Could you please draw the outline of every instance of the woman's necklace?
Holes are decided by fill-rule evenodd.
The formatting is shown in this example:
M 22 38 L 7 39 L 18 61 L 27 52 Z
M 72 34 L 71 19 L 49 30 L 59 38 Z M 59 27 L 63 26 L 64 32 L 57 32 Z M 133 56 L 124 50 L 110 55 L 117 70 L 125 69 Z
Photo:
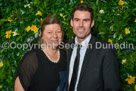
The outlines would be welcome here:
M 60 51 L 58 49 L 58 58 L 55 60 L 52 59 L 47 52 L 45 48 L 44 50 L 42 49 L 45 54 L 51 62 L 55 63 L 59 63 L 58 62 L 60 58 Z

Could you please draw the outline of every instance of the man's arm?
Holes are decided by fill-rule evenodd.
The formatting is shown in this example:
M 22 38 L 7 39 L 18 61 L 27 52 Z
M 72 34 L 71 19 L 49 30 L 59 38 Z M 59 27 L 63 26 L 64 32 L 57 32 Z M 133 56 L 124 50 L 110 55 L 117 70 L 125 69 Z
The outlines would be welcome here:
M 120 80 L 119 67 L 116 54 L 116 50 L 114 49 L 107 49 L 105 55 L 103 63 L 103 74 L 104 84 L 104 88 L 105 90 L 103 91 L 121 91 L 122 90 L 121 87 Z

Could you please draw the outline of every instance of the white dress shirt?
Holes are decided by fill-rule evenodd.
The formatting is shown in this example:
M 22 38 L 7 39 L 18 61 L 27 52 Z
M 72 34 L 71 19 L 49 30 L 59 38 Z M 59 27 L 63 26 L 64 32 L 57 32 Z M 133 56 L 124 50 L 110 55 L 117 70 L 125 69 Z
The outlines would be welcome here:
M 81 71 L 84 58 L 87 48 L 87 46 L 91 38 L 91 33 L 85 40 L 80 43 L 77 42 L 77 37 L 75 37 L 75 44 L 81 44 L 82 46 L 80 50 L 80 59 L 78 72 L 77 79 L 75 87 L 75 90 L 73 91 L 77 91 L 77 87 L 79 80 Z M 72 55 L 70 60 L 69 71 L 69 78 L 68 82 L 69 80 L 69 86 L 71 81 L 73 71 L 74 63 L 77 52 L 76 49 L 77 51 L 77 46 L 74 46 L 74 48 L 72 52 Z

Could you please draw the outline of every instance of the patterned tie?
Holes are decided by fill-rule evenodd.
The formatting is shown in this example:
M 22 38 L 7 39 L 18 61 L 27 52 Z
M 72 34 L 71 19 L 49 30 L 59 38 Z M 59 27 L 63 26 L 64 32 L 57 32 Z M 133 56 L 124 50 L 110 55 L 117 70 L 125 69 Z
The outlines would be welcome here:
M 74 91 L 76 83 L 78 72 L 79 65 L 80 57 L 80 51 L 81 45 L 77 45 L 77 52 L 74 64 L 72 76 L 70 84 L 69 91 Z

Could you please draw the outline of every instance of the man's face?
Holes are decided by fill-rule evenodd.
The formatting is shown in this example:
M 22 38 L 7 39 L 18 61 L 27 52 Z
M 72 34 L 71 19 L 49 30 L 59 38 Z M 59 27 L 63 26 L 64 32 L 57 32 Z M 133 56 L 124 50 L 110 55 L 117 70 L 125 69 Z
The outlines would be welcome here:
M 87 11 L 82 11 L 78 10 L 76 11 L 75 11 L 73 19 L 72 18 L 70 23 L 73 28 L 73 31 L 76 36 L 77 36 L 78 42 L 81 42 L 87 38 L 91 31 L 91 27 L 93 27 L 94 23 L 93 19 L 91 23 L 91 17 L 89 16 L 91 16 L 89 12 Z

